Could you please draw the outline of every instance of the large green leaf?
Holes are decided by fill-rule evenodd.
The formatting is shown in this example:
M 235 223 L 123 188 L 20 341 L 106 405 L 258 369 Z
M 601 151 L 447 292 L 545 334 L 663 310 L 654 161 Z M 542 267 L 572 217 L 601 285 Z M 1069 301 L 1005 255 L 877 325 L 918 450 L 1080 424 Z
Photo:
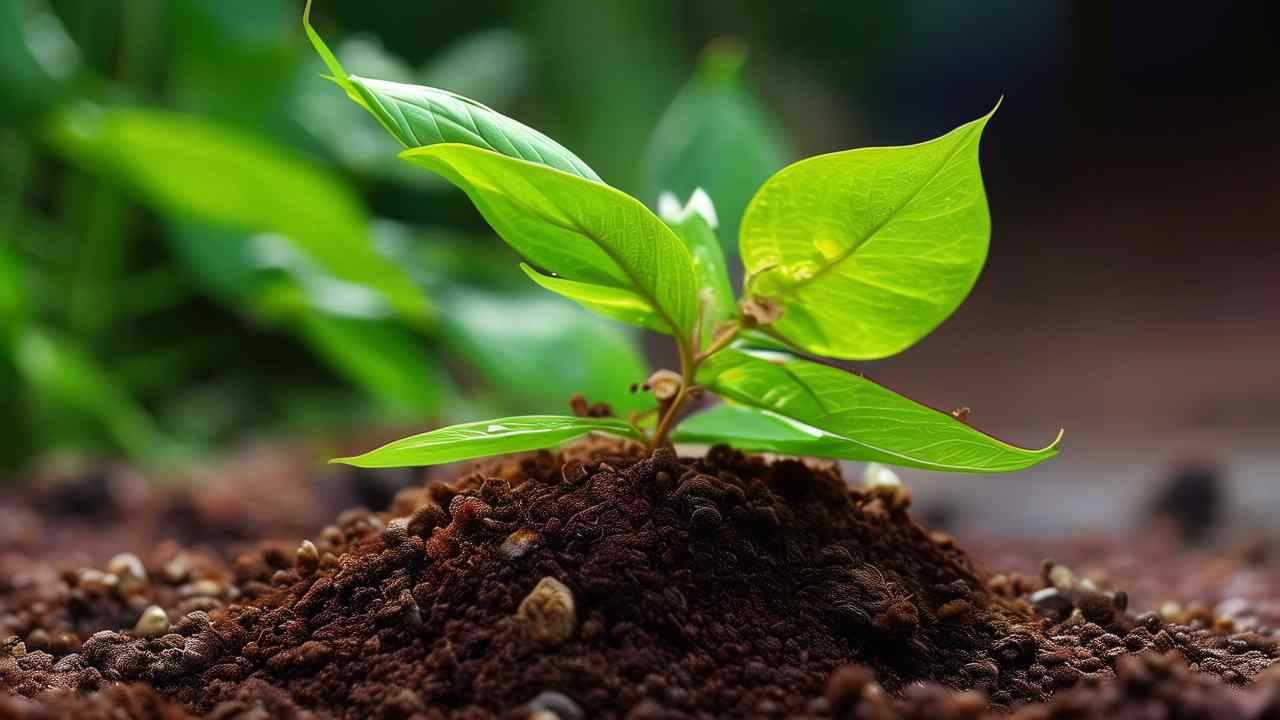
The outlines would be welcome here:
M 379 80 L 349 75 L 309 23 L 310 0 L 304 16 L 304 27 L 313 45 L 327 65 L 335 80 L 353 100 L 365 108 L 405 147 L 413 148 L 442 143 L 456 143 L 476 146 L 512 157 L 543 164 L 592 181 L 600 181 L 599 176 L 573 153 L 541 133 L 472 100 L 448 91 L 430 87 Z
M 754 279 L 747 293 L 774 298 L 783 304 L 784 314 L 773 327 L 798 348 L 820 355 L 848 359 L 874 359 L 893 355 L 920 340 L 952 313 L 969 293 L 985 261 L 991 224 L 978 162 L 979 139 L 991 113 L 935 139 L 912 146 L 858 149 L 818 156 L 792 164 L 767 181 L 748 206 L 741 229 L 740 248 L 745 268 Z
M 392 307 L 415 322 L 424 322 L 431 314 L 425 298 L 407 274 L 373 248 L 366 214 L 355 195 L 336 178 L 279 147 L 193 116 L 140 109 L 81 109 L 59 116 L 52 128 L 55 144 L 71 159 L 113 179 L 123 180 L 159 211 L 182 218 L 196 219 L 250 232 L 278 233 L 308 258 L 334 276 L 381 293 Z
M 713 338 L 717 325 L 733 316 L 736 308 L 732 283 L 728 273 L 724 252 L 716 233 L 718 218 L 710 197 L 700 188 L 696 188 L 683 207 L 673 194 L 663 194 L 659 201 L 659 211 L 662 218 L 685 244 L 692 258 L 699 291 L 699 298 L 704 308 L 702 320 L 703 341 Z
M 677 235 L 639 201 L 613 188 L 534 163 L 519 160 L 470 145 L 440 144 L 406 151 L 401 155 L 439 174 L 463 189 L 496 232 L 539 270 L 571 282 L 599 286 L 598 294 L 627 293 L 648 309 L 644 325 L 684 338 L 689 338 L 696 313 L 696 283 L 691 256 Z M 564 293 L 572 299 L 581 299 L 582 292 Z M 555 283 L 543 284 L 560 293 Z M 582 303 L 596 310 L 594 302 Z
M 625 422 L 610 419 L 563 416 L 532 415 L 461 424 L 407 437 L 358 456 L 337 458 L 333 462 L 371 468 L 421 466 L 455 462 L 484 457 L 553 447 L 594 432 L 601 432 L 624 437 L 638 438 L 637 432 Z
M 840 369 L 775 352 L 730 349 L 712 356 L 699 371 L 698 383 L 728 399 L 785 416 L 848 441 L 839 457 L 943 471 L 972 472 L 1005 472 L 1026 468 L 1055 456 L 1061 436 L 1042 450 L 1023 449 L 993 438 L 950 416 L 897 394 L 858 375 Z
M 440 297 L 448 346 L 463 356 L 507 401 L 506 411 L 518 411 L 521 404 L 534 408 L 562 407 L 574 393 L 581 393 L 593 402 L 608 402 L 617 414 L 643 409 L 652 396 L 630 393 L 630 385 L 643 382 L 648 374 L 644 358 L 628 332 L 563 301 L 546 295 L 480 293 L 462 288 Z
M 736 239 L 740 219 L 752 195 L 769 176 L 779 170 L 790 158 L 789 143 L 778 125 L 742 81 L 742 70 L 746 57 L 744 47 L 732 41 L 717 41 L 706 49 L 693 76 L 671 103 L 650 138 L 645 158 L 646 192 L 643 198 L 650 201 L 666 190 L 684 198 L 700 187 L 706 190 L 722 210 L 723 238 Z

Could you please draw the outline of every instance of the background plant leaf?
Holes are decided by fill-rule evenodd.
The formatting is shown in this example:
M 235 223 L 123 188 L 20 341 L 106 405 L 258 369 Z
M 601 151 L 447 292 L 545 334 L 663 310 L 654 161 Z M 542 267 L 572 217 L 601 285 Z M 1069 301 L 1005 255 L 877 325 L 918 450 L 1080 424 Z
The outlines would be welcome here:
M 629 392 L 632 383 L 642 383 L 648 374 L 646 361 L 627 332 L 564 301 L 545 295 L 484 293 L 459 288 L 441 297 L 446 340 L 483 378 L 503 393 L 508 405 L 527 405 L 531 408 L 565 407 L 572 394 L 581 393 L 592 402 L 608 402 L 619 416 L 644 408 L 650 397 Z
M 234 231 L 188 223 L 174 223 L 167 235 L 171 247 L 208 291 L 222 301 L 251 315 L 257 321 L 291 331 L 333 370 L 367 393 L 383 411 L 397 417 L 428 418 L 440 413 L 444 388 L 450 385 L 438 359 L 424 349 L 429 340 L 396 320 L 359 311 L 369 303 L 352 301 L 349 293 L 333 298 L 323 298 L 323 283 L 340 284 L 330 276 L 317 277 L 318 269 L 309 265 L 300 268 L 287 263 L 271 265 L 262 256 L 261 242 L 272 238 L 247 236 Z
M 700 300 L 704 303 L 704 312 L 702 320 L 702 338 L 705 342 L 714 335 L 717 325 L 733 316 L 736 310 L 735 297 L 731 280 L 729 276 L 724 252 L 712 221 L 717 218 L 713 208 L 709 218 L 695 208 L 698 203 L 706 203 L 709 207 L 712 201 L 701 188 L 696 188 L 691 198 L 679 211 L 662 212 L 662 218 L 683 242 L 689 251 L 693 263 Z M 673 196 L 668 195 L 672 202 L 677 203 Z
M 94 425 L 106 430 L 112 441 L 135 457 L 154 459 L 166 455 L 172 448 L 149 414 L 113 380 L 112 375 L 72 341 L 33 327 L 27 327 L 18 338 L 15 359 L 19 373 L 45 407 L 35 409 L 39 412 L 58 412 L 64 417 L 91 418 Z M 48 424 L 49 430 L 62 433 L 62 428 Z
M 792 155 L 788 138 L 743 81 L 742 72 L 747 55 L 743 45 L 733 40 L 720 40 L 707 46 L 693 75 L 674 98 L 651 135 L 645 155 L 645 200 L 653 201 L 665 190 L 685 198 L 698 187 L 704 188 L 721 210 L 722 238 L 737 238 L 740 219 L 752 195 L 770 175 L 780 170 Z
M 441 411 L 443 389 L 448 384 L 439 361 L 424 351 L 424 339 L 409 332 L 403 327 L 383 320 L 342 317 L 303 309 L 293 322 L 299 329 L 311 348 L 338 372 L 369 392 L 383 409 L 395 415 L 412 418 L 434 417 Z
M 406 151 L 403 156 L 449 179 L 466 193 L 497 233 L 536 268 L 576 283 L 586 283 L 632 294 L 647 304 L 656 319 L 651 326 L 681 338 L 689 338 L 696 311 L 696 283 L 690 254 L 677 236 L 638 200 L 601 183 L 596 183 L 538 164 L 522 161 L 469 145 L 443 144 Z
M 404 438 L 358 456 L 338 458 L 331 462 L 371 468 L 423 466 L 455 462 L 502 454 L 528 451 L 553 447 L 593 432 L 602 432 L 618 436 L 636 438 L 637 434 L 628 424 L 620 420 L 566 416 L 532 415 L 504 418 L 456 425 Z
M 1061 435 L 1050 445 L 1038 450 L 1020 448 L 991 437 L 952 417 L 902 396 L 853 373 L 781 353 L 729 349 L 714 355 L 700 368 L 698 382 L 719 395 L 736 402 L 777 413 L 849 441 L 848 452 L 839 457 L 942 471 L 986 473 L 1011 471 L 1033 466 L 1056 455 Z
M 0 341 L 5 341 L 16 328 L 20 319 L 27 314 L 27 291 L 23 268 L 18 259 L 8 246 L 9 239 L 6 231 L 0 228 Z
M 4 88 L 5 100 L 0 105 L 0 124 L 21 124 L 29 121 L 51 107 L 65 90 L 41 65 L 33 54 L 28 44 L 24 27 L 24 15 L 21 0 L 0 0 L 0 88 Z
M 340 181 L 286 150 L 244 134 L 192 116 L 158 111 L 127 109 L 94 109 L 82 107 L 57 119 L 52 132 L 56 145 L 71 159 L 110 178 L 126 182 L 155 209 L 168 214 L 210 222 L 249 232 L 275 232 L 332 275 L 380 292 L 392 308 L 419 325 L 428 322 L 432 312 L 423 294 L 403 270 L 381 255 L 371 246 L 368 220 L 360 203 Z
M 986 259 L 990 222 L 978 160 L 979 139 L 991 113 L 934 140 L 910 146 L 858 149 L 818 156 L 790 165 L 767 181 L 748 206 L 741 229 L 741 253 L 745 268 L 755 279 L 748 292 L 779 300 L 785 312 L 773 327 L 799 348 L 823 356 L 846 359 L 874 359 L 893 355 L 920 340 L 951 314 L 968 295 Z

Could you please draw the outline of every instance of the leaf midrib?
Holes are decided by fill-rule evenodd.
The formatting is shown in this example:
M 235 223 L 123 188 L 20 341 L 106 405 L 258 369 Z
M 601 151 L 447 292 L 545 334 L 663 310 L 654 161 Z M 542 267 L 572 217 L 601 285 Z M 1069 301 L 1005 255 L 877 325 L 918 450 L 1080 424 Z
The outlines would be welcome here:
M 924 182 L 919 185 L 904 201 L 899 204 L 880 222 L 873 226 L 861 241 L 853 243 L 850 247 L 809 277 L 790 283 L 782 289 L 782 293 L 791 295 L 821 277 L 853 256 L 860 249 L 872 241 L 879 232 L 897 217 L 901 211 L 915 201 L 922 191 L 931 184 L 965 144 L 976 126 L 976 124 L 953 146 Z
M 646 301 L 663 322 L 670 328 L 673 336 L 679 337 L 680 329 L 668 311 L 658 301 L 656 295 L 651 294 L 627 264 L 623 262 L 615 252 L 593 233 L 585 228 L 573 218 L 569 218 L 569 226 L 535 208 L 516 199 L 517 203 L 545 221 L 564 230 L 576 232 L 591 240 L 593 244 L 606 254 L 623 273 L 636 290 L 636 294 Z

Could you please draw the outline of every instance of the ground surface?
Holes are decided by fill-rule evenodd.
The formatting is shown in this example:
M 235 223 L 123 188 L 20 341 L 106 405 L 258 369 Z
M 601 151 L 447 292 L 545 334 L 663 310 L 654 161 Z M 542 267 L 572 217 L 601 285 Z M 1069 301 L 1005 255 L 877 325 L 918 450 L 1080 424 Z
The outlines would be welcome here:
M 973 539 L 969 555 L 952 538 L 916 524 L 900 489 L 853 489 L 832 469 L 789 461 L 769 463 L 718 448 L 704 458 L 651 457 L 623 445 L 594 443 L 500 462 L 424 486 L 415 475 L 331 477 L 319 485 L 276 467 L 278 482 L 266 483 L 249 467 L 197 492 L 152 491 L 116 471 L 80 473 L 0 510 L 0 717 L 262 718 L 715 717 L 970 718 L 1012 712 L 1018 718 L 1263 718 L 1280 713 L 1280 676 L 1267 669 L 1280 654 L 1272 634 L 1279 577 L 1263 543 L 1216 553 L 1182 551 L 1173 532 L 1045 545 Z M 334 511 L 356 501 L 385 511 Z

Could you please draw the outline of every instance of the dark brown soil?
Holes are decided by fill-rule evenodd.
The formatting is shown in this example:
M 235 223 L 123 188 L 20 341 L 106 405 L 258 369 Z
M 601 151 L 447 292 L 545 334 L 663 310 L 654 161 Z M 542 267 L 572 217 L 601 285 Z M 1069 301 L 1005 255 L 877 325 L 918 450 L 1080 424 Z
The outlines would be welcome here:
M 1269 631 L 1255 620 L 1247 633 L 1207 608 L 1166 608 L 1163 616 L 1129 602 L 1129 597 L 1051 563 L 1030 575 L 981 572 L 949 537 L 923 529 L 908 516 L 909 497 L 900 489 L 850 489 L 834 469 L 791 461 L 769 463 L 717 447 L 705 458 L 652 457 L 618 443 L 597 442 L 499 462 L 459 478 L 399 492 L 386 512 L 348 511 L 305 543 L 261 543 L 238 555 L 159 544 L 138 547 L 142 571 L 131 557 L 115 558 L 98 569 L 58 568 L 33 547 L 0 555 L 0 638 L 13 634 L 0 656 L 0 717 L 161 718 L 664 718 L 709 717 L 970 718 L 1012 710 L 1018 718 L 1263 718 L 1280 713 L 1280 680 L 1265 671 L 1280 653 Z M 149 605 L 159 605 L 173 622 L 140 638 L 134 627 Z

